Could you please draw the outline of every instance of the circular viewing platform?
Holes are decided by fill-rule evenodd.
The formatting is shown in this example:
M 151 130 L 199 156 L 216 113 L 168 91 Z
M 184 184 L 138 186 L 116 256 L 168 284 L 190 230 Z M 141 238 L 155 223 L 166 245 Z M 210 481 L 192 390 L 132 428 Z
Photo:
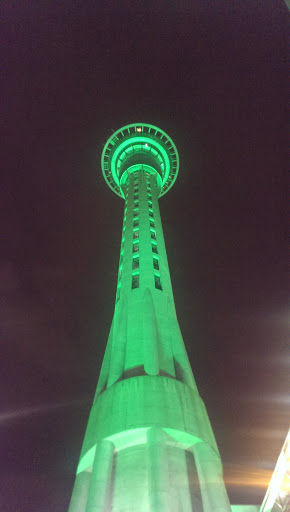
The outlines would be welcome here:
M 179 168 L 179 156 L 175 145 L 170 137 L 162 130 L 152 125 L 144 123 L 133 123 L 125 126 L 116 131 L 108 140 L 103 150 L 101 164 L 104 177 L 109 187 L 119 196 L 123 198 L 122 186 L 125 182 L 129 171 L 143 165 L 153 173 L 158 173 L 160 184 L 160 196 L 164 195 L 173 185 L 176 179 Z

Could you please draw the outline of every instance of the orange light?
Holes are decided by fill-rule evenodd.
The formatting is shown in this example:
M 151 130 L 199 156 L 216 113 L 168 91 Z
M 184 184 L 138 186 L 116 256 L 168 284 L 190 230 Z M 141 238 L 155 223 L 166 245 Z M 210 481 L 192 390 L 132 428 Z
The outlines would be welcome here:
M 142 130 L 142 128 L 141 127 L 137 127 L 137 132 L 141 132 Z

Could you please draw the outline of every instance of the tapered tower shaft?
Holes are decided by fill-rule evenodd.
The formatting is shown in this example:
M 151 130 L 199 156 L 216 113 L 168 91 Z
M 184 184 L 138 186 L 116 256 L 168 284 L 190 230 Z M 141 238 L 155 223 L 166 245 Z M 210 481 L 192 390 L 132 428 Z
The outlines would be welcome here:
M 172 186 L 178 171 L 178 155 L 174 144 L 164 132 L 150 125 L 136 124 L 121 129 L 112 136 L 105 147 L 102 161 L 105 178 L 112 189 L 125 200 L 115 311 L 95 397 L 83 445 L 69 512 L 229 512 L 230 506 L 222 478 L 222 466 L 214 437 L 204 405 L 198 393 L 189 363 L 177 320 L 158 202 L 158 198 Z

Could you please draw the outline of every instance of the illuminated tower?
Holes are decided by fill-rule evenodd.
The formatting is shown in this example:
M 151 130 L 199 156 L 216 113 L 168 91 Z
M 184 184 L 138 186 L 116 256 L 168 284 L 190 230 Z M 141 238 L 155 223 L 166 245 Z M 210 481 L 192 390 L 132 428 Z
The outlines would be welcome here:
M 102 169 L 107 184 L 125 203 L 115 309 L 111 328 L 95 396 L 83 444 L 69 512 L 227 512 L 231 510 L 222 477 L 222 466 L 218 450 L 205 407 L 199 395 L 185 349 L 176 314 L 159 208 L 158 199 L 172 187 L 178 174 L 179 162 L 177 150 L 171 139 L 160 129 L 146 123 L 136 123 L 124 127 L 114 133 L 105 145 L 102 156 Z

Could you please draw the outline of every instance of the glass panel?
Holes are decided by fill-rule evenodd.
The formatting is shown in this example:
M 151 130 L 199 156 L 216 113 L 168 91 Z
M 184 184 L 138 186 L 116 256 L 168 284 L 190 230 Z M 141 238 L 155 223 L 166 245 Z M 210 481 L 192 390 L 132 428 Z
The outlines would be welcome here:
M 154 274 L 155 282 L 155 288 L 161 290 L 162 290 L 161 282 L 160 277 L 161 276 L 155 275 Z
M 153 265 L 154 269 L 159 270 L 159 262 L 157 258 L 153 258 Z
M 133 275 L 132 278 L 132 289 L 138 288 L 139 286 L 139 274 L 135 274 L 137 275 Z

